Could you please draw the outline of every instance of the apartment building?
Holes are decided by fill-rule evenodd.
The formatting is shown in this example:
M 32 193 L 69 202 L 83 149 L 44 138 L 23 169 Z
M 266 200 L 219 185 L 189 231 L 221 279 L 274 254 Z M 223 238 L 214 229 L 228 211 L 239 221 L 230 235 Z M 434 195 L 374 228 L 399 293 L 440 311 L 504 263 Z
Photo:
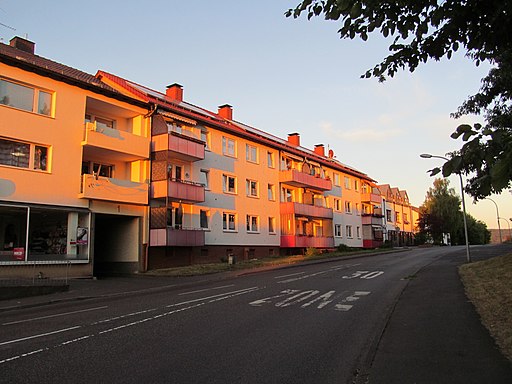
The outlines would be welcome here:
M 56 270 L 65 264 L 67 276 L 90 276 L 105 270 L 132 272 L 140 269 L 139 263 L 144 253 L 144 245 L 148 243 L 147 228 L 150 134 L 147 104 L 121 94 L 94 76 L 35 55 L 35 43 L 15 36 L 8 45 L 0 43 L 0 267 L 2 275 L 23 274 L 24 268 L 34 270 L 36 265 L 53 264 Z
M 104 71 L 91 75 L 35 55 L 35 44 L 16 37 L 9 45 L 0 44 L 0 267 L 31 265 L 50 262 L 72 266 L 74 275 L 86 276 L 104 271 L 129 272 L 234 259 L 243 260 L 304 252 L 307 248 L 332 249 L 342 244 L 352 247 L 376 248 L 388 238 L 400 245 L 410 242 L 413 227 L 410 221 L 413 217 L 406 193 L 389 187 L 380 188 L 368 175 L 340 162 L 332 149 L 319 144 L 311 150 L 301 146 L 299 133 L 291 133 L 284 139 L 237 121 L 232 106 L 225 104 L 213 112 L 185 101 L 183 87 L 175 82 L 160 92 Z M 392 219 L 385 221 L 388 208 Z
M 410 204 L 407 192 L 396 187 L 392 187 L 388 184 L 378 186 L 383 198 L 382 209 L 385 216 L 385 239 L 395 246 L 412 245 L 414 242 L 414 235 L 417 231 L 417 224 L 419 217 L 419 211 Z

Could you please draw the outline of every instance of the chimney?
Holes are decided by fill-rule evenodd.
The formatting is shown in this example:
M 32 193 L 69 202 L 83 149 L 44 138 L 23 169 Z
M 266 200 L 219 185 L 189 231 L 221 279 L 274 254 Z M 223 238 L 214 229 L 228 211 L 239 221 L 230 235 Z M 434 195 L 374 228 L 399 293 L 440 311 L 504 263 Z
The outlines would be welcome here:
M 10 41 L 10 46 L 20 50 L 28 53 L 33 54 L 35 53 L 35 43 L 17 36 L 14 36 Z
M 218 114 L 225 119 L 230 120 L 232 120 L 233 116 L 233 111 L 232 106 L 228 104 L 225 104 L 218 107 Z
M 314 153 L 320 156 L 325 157 L 325 151 L 324 144 L 316 144 L 314 148 Z
M 299 133 L 292 133 L 288 134 L 288 143 L 291 145 L 298 147 L 300 146 L 300 137 Z
M 176 83 L 167 86 L 166 92 L 166 96 L 176 101 L 181 102 L 183 101 L 183 88 L 180 84 Z

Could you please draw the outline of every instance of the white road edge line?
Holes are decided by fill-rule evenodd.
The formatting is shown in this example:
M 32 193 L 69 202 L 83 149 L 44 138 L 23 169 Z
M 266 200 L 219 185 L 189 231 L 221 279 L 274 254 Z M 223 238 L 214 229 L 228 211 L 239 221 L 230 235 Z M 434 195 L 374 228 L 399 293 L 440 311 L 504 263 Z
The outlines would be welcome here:
M 204 292 L 212 290 L 216 290 L 225 288 L 232 287 L 235 285 L 233 284 L 229 285 L 228 285 L 216 287 L 205 289 L 192 291 L 181 293 L 178 296 L 186 295 L 191 294 L 197 293 Z
M 51 332 L 25 337 L 24 338 L 16 339 L 0 343 L 0 346 L 11 344 L 23 341 L 55 334 L 64 332 L 76 329 L 81 328 L 81 326 L 75 326 L 73 327 L 67 328 Z
M 98 307 L 81 310 L 74 311 L 57 314 L 52 315 L 44 316 L 28 319 L 10 322 L 4 323 L 3 322 L 2 326 L 9 325 L 17 324 L 21 323 L 34 321 L 38 320 L 45 319 L 73 314 L 91 311 L 103 309 L 108 308 L 108 306 L 101 306 L 103 307 Z

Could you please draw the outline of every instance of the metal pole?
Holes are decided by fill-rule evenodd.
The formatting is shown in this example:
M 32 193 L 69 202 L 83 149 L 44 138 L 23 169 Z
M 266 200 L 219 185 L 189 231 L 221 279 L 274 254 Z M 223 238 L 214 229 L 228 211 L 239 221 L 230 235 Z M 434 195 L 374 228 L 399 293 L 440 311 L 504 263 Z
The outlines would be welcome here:
M 464 189 L 462 175 L 461 173 L 458 173 L 460 180 L 461 192 L 461 196 L 463 211 L 464 232 L 465 234 L 466 256 L 468 264 L 469 263 L 471 262 L 470 250 L 469 243 L 467 227 L 466 210 L 465 206 Z M 446 157 L 428 154 L 421 154 L 420 157 L 423 158 L 439 158 L 448 161 Z
M 471 261 L 470 251 L 469 247 L 469 243 L 467 225 L 466 211 L 465 204 L 464 190 L 462 176 L 459 172 L 461 189 L 463 213 L 464 226 L 465 238 L 466 248 L 467 262 L 470 263 Z
M 489 200 L 493 202 L 496 208 L 497 216 L 497 220 L 499 233 L 500 243 L 503 243 L 502 239 L 500 223 L 499 218 L 499 212 L 497 203 L 492 199 L 490 198 L 483 198 Z
M 512 241 L 512 233 L 510 223 L 505 218 L 501 218 L 501 217 L 498 219 L 505 220 L 506 224 L 507 223 L 509 230 L 509 241 Z

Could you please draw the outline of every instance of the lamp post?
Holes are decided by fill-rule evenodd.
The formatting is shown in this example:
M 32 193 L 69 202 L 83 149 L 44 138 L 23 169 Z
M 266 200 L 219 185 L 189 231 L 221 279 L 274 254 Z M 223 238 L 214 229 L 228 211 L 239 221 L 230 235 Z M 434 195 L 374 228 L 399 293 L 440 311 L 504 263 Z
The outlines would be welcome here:
M 500 244 L 503 243 L 502 239 L 500 223 L 499 219 L 500 219 L 498 207 L 497 203 L 492 199 L 490 198 L 485 198 L 483 199 L 489 200 L 493 202 L 496 208 L 497 218 L 498 228 L 499 232 Z
M 500 217 L 499 219 L 501 220 L 505 220 L 506 224 L 507 223 L 509 231 L 509 241 L 512 241 L 512 233 L 510 223 L 504 218 Z
M 466 254 L 467 262 L 470 263 L 471 261 L 470 250 L 468 236 L 468 234 L 466 212 L 464 193 L 464 189 L 462 175 L 461 173 L 458 173 L 460 180 L 461 194 L 463 213 L 463 219 L 465 238 Z M 428 159 L 433 158 L 439 158 L 448 161 L 447 157 L 433 155 L 431 154 L 421 154 L 420 157 Z

